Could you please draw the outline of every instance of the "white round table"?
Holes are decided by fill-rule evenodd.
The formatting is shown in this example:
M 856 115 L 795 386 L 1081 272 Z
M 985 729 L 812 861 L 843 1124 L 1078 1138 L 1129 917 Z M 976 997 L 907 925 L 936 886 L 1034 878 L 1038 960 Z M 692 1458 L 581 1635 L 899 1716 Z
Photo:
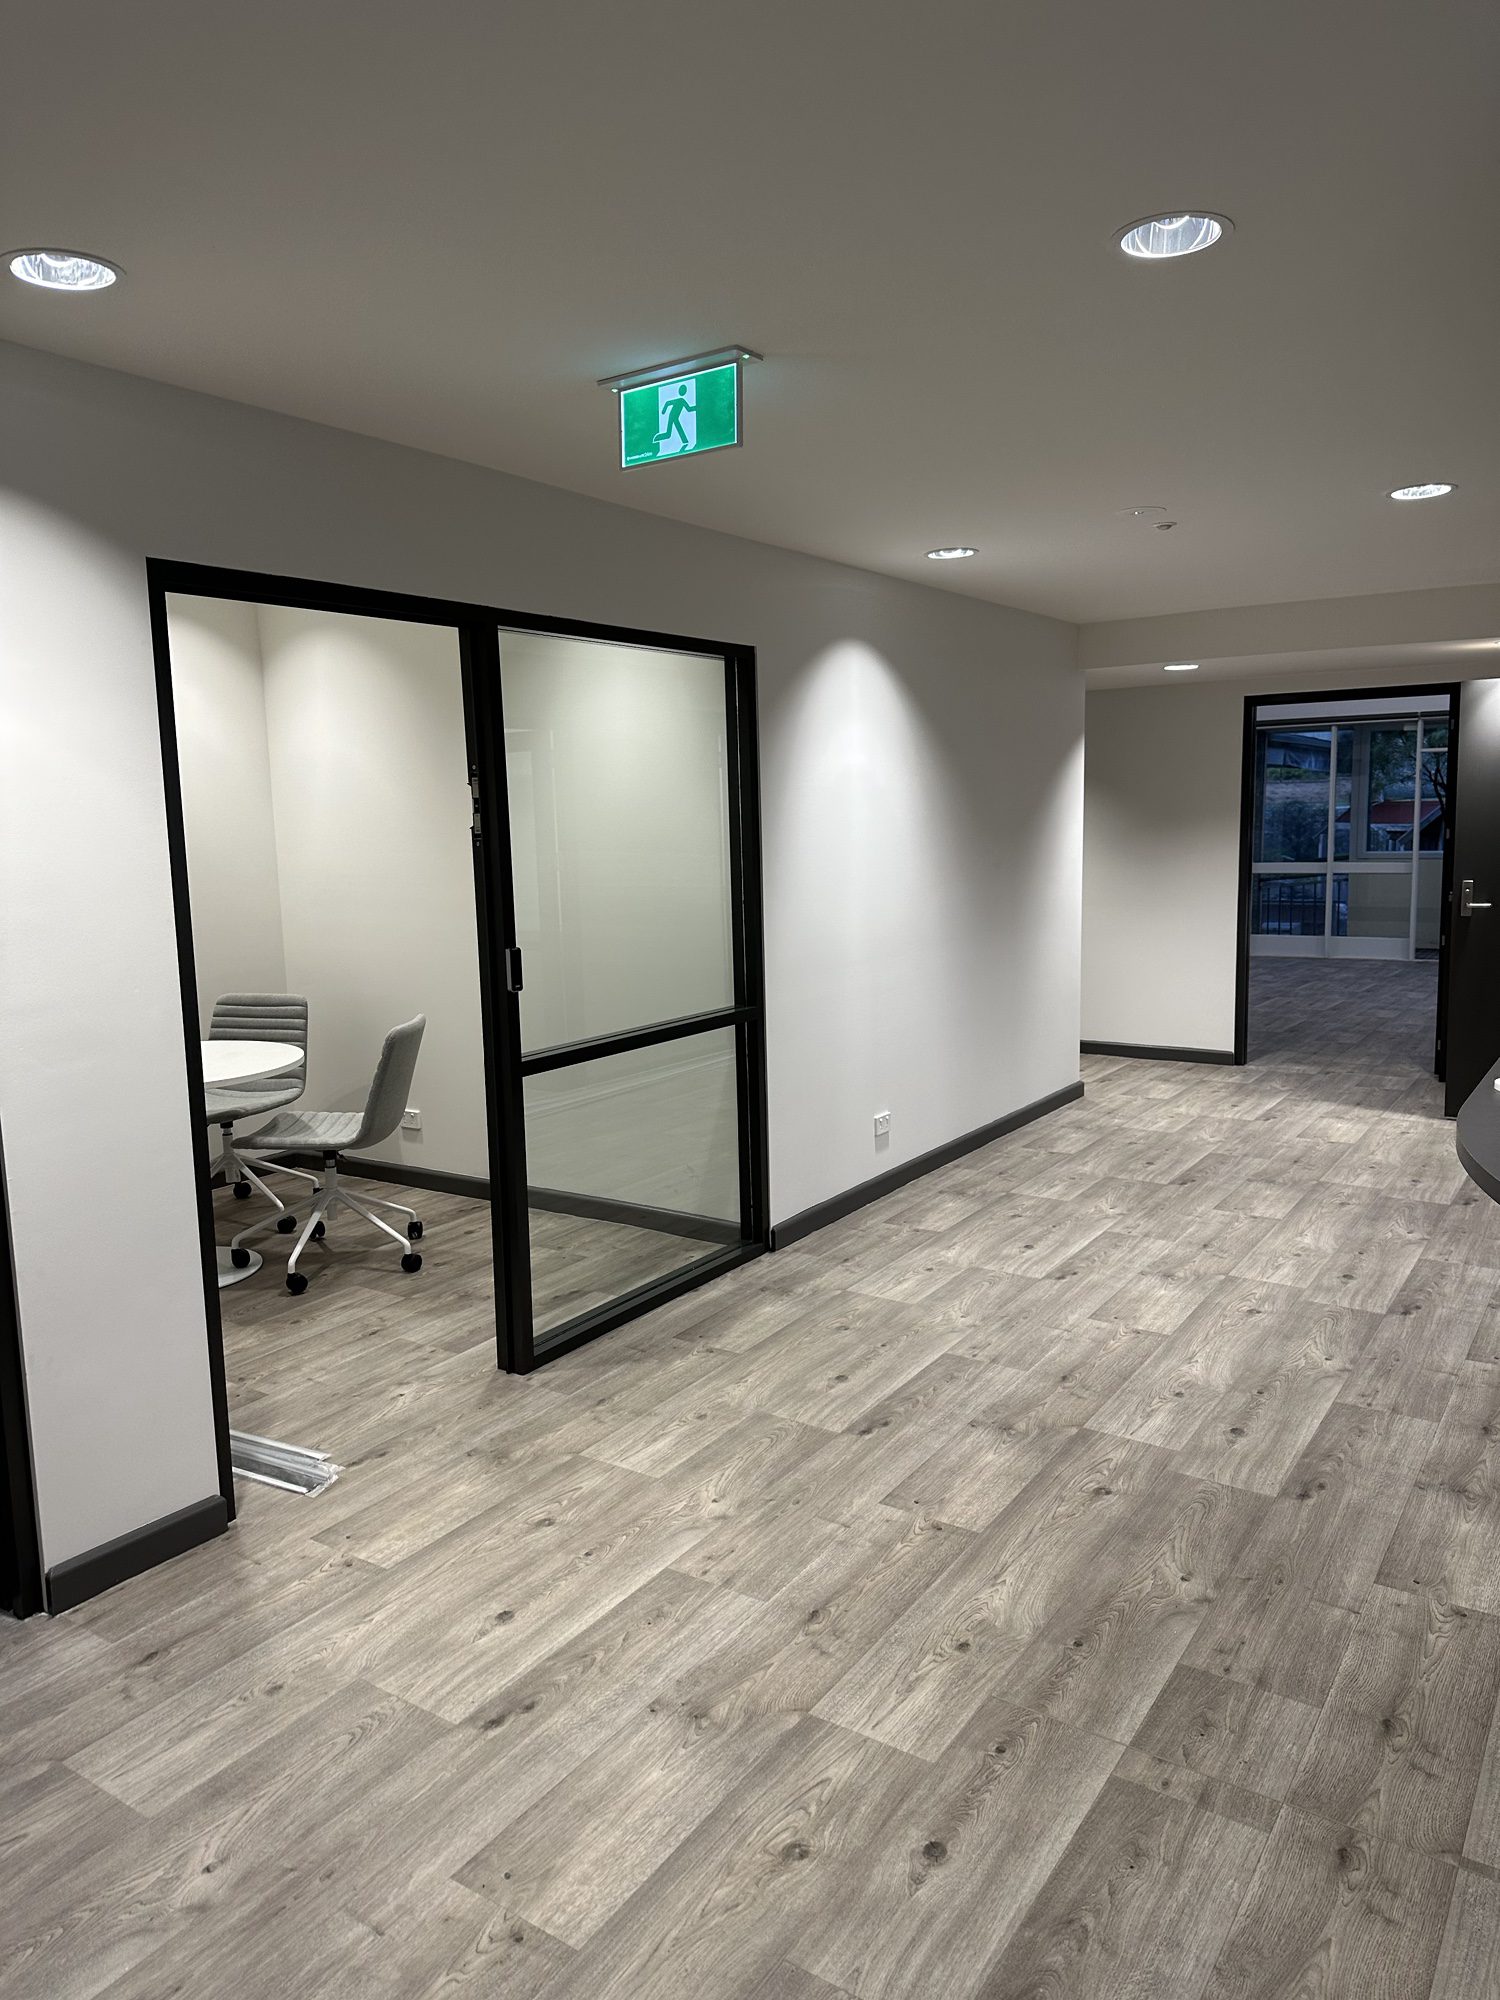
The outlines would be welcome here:
M 298 1067 L 304 1059 L 304 1049 L 293 1044 L 245 1039 L 214 1039 L 201 1042 L 203 1078 L 206 1088 L 223 1088 L 284 1073 Z M 236 1268 L 226 1247 L 217 1247 L 216 1254 L 220 1290 L 251 1277 L 262 1267 L 263 1258 L 251 1250 L 248 1263 Z
M 301 1047 L 280 1042 L 232 1039 L 216 1039 L 201 1042 L 203 1079 L 206 1087 L 221 1087 L 273 1076 L 299 1067 L 305 1054 Z

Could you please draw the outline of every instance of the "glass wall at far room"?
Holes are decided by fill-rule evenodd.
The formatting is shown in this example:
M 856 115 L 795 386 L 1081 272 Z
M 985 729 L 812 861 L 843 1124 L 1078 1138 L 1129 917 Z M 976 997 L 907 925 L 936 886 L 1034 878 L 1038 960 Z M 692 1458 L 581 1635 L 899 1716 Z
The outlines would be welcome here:
M 1352 717 L 1305 723 L 1296 719 L 1261 721 L 1256 728 L 1252 841 L 1251 948 L 1256 955 L 1412 959 L 1437 953 L 1447 800 L 1449 716 L 1444 711 Z

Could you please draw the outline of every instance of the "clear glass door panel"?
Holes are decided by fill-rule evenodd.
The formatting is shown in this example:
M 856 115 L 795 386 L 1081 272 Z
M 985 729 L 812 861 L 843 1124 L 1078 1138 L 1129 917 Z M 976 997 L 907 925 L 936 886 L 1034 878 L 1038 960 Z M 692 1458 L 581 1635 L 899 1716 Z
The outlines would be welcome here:
M 501 631 L 501 673 L 517 937 L 523 955 L 522 1046 L 527 1053 L 733 1005 L 734 985 L 725 673 L 723 658 L 546 634 Z

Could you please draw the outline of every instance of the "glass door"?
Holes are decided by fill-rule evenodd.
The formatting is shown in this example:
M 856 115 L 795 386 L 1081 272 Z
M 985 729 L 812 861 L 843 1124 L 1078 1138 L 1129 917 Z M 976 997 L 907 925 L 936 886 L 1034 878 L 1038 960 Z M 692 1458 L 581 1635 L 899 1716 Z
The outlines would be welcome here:
M 1440 923 L 1447 774 L 1448 717 L 1436 715 L 1317 725 L 1263 724 L 1257 730 L 1251 914 L 1252 949 L 1258 954 L 1407 959 L 1435 954 Z
M 498 666 L 512 902 L 508 982 L 514 993 L 519 1089 L 508 1150 L 526 1194 L 510 1204 L 522 1317 L 530 1324 L 513 1367 L 593 1335 L 736 1260 L 763 1236 L 762 1031 L 749 658 L 634 641 L 502 627 Z

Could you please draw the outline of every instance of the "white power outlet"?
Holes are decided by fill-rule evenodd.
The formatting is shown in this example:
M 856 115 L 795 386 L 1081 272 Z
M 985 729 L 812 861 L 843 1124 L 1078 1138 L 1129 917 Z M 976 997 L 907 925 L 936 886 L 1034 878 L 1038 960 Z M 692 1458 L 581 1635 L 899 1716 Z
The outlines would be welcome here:
M 876 1137 L 889 1135 L 890 1125 L 890 1111 L 883 1111 L 875 1114 L 874 1119 L 874 1133 Z
M 401 1127 L 406 1130 L 420 1130 L 422 1125 L 422 1115 L 419 1108 L 407 1107 L 402 1114 Z

